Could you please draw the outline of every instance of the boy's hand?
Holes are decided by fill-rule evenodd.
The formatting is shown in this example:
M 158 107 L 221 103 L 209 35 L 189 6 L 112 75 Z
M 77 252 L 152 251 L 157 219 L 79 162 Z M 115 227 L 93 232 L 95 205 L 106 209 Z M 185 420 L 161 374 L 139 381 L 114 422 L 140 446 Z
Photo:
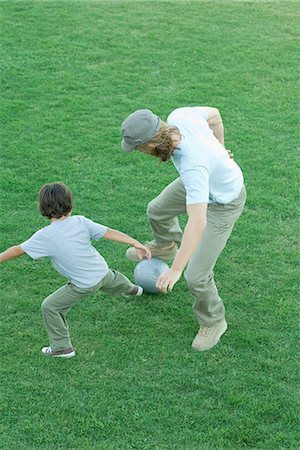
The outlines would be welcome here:
M 141 260 L 145 258 L 146 257 L 147 259 L 151 259 L 151 251 L 147 247 L 142 244 L 138 242 L 134 244 L 134 248 L 136 249 L 136 253 L 137 253 L 139 259 Z

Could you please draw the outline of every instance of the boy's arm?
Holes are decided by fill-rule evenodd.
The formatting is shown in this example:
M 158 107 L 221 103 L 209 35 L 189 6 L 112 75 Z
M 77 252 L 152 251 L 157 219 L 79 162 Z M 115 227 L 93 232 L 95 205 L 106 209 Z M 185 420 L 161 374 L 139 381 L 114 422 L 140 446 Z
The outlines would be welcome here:
M 8 260 L 13 259 L 17 257 L 21 256 L 25 253 L 23 249 L 18 245 L 16 245 L 11 247 L 5 251 L 1 253 L 0 254 L 0 262 L 4 262 Z
M 132 245 L 136 250 L 141 260 L 145 255 L 149 260 L 151 257 L 151 253 L 149 249 L 145 246 L 135 239 L 124 233 L 117 230 L 112 229 L 108 229 L 108 231 L 102 236 L 106 239 L 130 245 Z

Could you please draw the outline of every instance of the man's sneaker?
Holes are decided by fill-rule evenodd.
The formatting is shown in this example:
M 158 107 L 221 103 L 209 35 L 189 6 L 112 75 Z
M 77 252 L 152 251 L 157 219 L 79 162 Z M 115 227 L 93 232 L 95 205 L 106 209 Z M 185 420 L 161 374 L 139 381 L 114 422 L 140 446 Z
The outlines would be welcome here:
M 71 358 L 75 356 L 76 354 L 73 348 L 69 348 L 61 350 L 55 351 L 50 348 L 52 347 L 43 347 L 41 351 L 46 356 L 60 358 Z
M 158 258 L 165 261 L 172 260 L 174 259 L 178 251 L 177 246 L 175 242 L 171 242 L 171 243 L 165 246 L 160 246 L 153 241 L 149 242 L 147 242 L 144 244 L 151 252 L 151 256 L 154 258 Z M 126 253 L 126 257 L 130 260 L 135 261 L 139 261 L 139 257 L 138 256 L 135 247 L 131 247 L 127 249 Z
M 219 341 L 221 337 L 227 329 L 227 324 L 224 318 L 223 320 L 210 327 L 204 326 L 200 327 L 200 329 L 198 333 L 195 337 L 192 343 L 192 349 L 199 351 L 203 351 L 208 350 L 215 346 Z
M 136 285 L 132 291 L 131 293 L 127 294 L 123 294 L 123 297 L 130 298 L 130 297 L 141 296 L 143 293 L 143 288 L 140 286 Z

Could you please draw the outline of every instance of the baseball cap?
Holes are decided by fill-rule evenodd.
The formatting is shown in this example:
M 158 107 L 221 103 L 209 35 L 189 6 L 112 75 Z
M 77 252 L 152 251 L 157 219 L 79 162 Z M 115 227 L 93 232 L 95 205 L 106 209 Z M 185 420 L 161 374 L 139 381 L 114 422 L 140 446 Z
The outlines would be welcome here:
M 146 143 L 152 139 L 156 135 L 160 128 L 160 124 L 161 122 L 160 118 L 156 115 L 149 109 L 142 109 L 136 111 L 128 116 L 123 122 L 121 128 L 122 138 L 121 147 L 123 151 L 129 152 L 135 149 L 139 145 Z

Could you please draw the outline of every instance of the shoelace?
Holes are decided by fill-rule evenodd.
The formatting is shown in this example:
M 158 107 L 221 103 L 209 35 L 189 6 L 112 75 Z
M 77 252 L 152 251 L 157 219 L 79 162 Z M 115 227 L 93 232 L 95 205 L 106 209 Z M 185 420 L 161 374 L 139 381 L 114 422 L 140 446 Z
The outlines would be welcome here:
M 199 334 L 204 337 L 210 336 L 209 335 L 211 331 L 211 327 L 202 327 Z
M 154 241 L 146 241 L 144 245 L 150 249 L 155 247 L 157 246 Z

